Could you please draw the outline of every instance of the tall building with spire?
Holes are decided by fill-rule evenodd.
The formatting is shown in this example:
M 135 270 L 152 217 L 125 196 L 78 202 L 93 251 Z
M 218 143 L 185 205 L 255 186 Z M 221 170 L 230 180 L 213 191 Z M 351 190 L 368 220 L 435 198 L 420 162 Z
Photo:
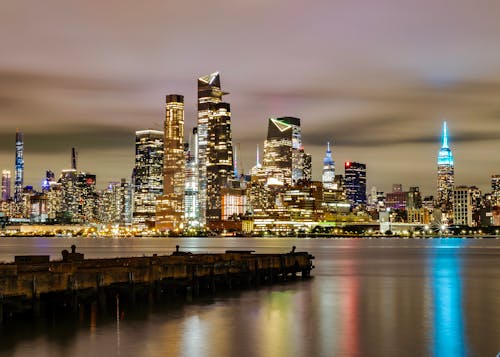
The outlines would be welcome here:
M 229 103 L 222 102 L 222 96 L 229 93 L 221 91 L 220 74 L 217 72 L 198 78 L 198 153 L 200 222 L 203 226 L 207 220 L 220 220 L 222 216 L 221 188 L 226 186 L 229 178 L 233 177 L 233 151 L 231 133 L 231 113 Z
M 185 176 L 184 131 L 184 97 L 181 95 L 173 94 L 166 96 L 166 116 L 164 126 L 164 153 L 163 176 L 163 194 L 159 199 L 157 207 L 156 227 L 161 230 L 178 230 L 183 228 L 184 204 Z
M 23 196 L 24 171 L 24 161 L 23 154 L 24 150 L 23 133 L 16 131 L 16 143 L 15 166 L 15 176 L 14 199 L 15 204 L 21 204 L 23 200 L 22 196 Z
M 442 144 L 438 154 L 437 165 L 437 205 L 445 212 L 453 212 L 453 200 L 454 178 L 454 160 L 453 155 L 448 143 L 447 123 L 444 120 L 442 135 Z
M 323 162 L 323 168 L 322 177 L 323 187 L 326 189 L 333 189 L 335 185 L 334 186 L 335 170 L 335 166 L 334 162 L 332 158 L 332 154 L 330 146 L 330 145 L 329 141 L 327 144 L 327 148 L 325 156 Z

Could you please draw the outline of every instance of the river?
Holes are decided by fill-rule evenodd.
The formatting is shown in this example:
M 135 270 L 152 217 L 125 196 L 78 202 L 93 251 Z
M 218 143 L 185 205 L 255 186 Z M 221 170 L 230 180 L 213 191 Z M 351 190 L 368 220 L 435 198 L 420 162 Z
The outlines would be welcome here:
M 307 251 L 316 257 L 311 279 L 202 297 L 187 302 L 174 302 L 165 306 L 121 307 L 119 311 L 104 314 L 90 308 L 82 309 L 79 315 L 66 318 L 48 318 L 35 321 L 10 322 L 0 327 L 0 356 L 187 356 L 267 356 L 279 357 L 298 356 L 494 356 L 500 351 L 500 239 L 304 239 L 274 238 L 119 238 L 0 238 L 0 261 L 12 261 L 14 255 L 49 254 L 52 259 L 60 259 L 60 252 L 74 244 L 87 258 L 170 254 L 178 243 L 182 250 L 194 252 L 221 252 L 227 249 L 252 249 L 259 253 L 287 252 L 295 245 L 298 251 Z

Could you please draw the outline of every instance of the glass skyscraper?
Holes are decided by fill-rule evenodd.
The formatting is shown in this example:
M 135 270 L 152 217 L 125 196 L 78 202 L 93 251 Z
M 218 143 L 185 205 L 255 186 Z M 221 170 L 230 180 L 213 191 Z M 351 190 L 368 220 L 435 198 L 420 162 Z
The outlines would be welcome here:
M 220 220 L 222 214 L 221 207 L 221 188 L 226 186 L 229 178 L 233 177 L 233 153 L 231 133 L 231 113 L 229 103 L 222 102 L 222 96 L 229 93 L 221 91 L 220 74 L 216 72 L 198 79 L 198 159 L 199 179 L 199 202 L 200 206 L 199 221 L 203 225 L 209 220 Z
M 23 133 L 19 132 L 16 132 L 16 145 L 15 168 L 15 183 L 14 202 L 17 204 L 21 204 L 23 200 L 22 198 L 23 194 L 24 170 L 24 161 L 23 154 L 24 148 L 23 137 Z
M 162 194 L 163 188 L 164 132 L 155 130 L 143 130 L 141 131 L 136 131 L 136 144 L 135 165 L 133 175 L 134 198 L 133 217 L 133 224 L 140 229 L 155 227 L 156 205 L 156 200 L 158 196 Z
M 360 205 L 367 205 L 366 186 L 366 165 L 361 163 L 355 162 L 345 162 L 345 186 L 347 199 L 348 199 L 353 207 L 356 207 Z
M 330 145 L 329 141 L 327 144 L 327 148 L 325 156 L 323 162 L 323 167 L 322 178 L 323 188 L 328 189 L 333 189 L 335 186 L 334 182 L 335 176 L 335 166 L 334 162 L 332 158 L 332 154 L 330 146 Z
M 268 132 L 264 147 L 263 167 L 268 177 L 272 182 L 291 185 L 301 180 L 311 180 L 311 156 L 304 152 L 302 143 L 300 119 L 293 117 L 281 117 L 279 118 L 270 118 L 268 122 Z
M 164 126 L 164 135 L 163 194 L 159 200 L 157 210 L 156 227 L 161 230 L 177 230 L 183 228 L 184 203 L 185 179 L 184 131 L 184 98 L 182 95 L 172 94 L 166 96 L 166 114 Z

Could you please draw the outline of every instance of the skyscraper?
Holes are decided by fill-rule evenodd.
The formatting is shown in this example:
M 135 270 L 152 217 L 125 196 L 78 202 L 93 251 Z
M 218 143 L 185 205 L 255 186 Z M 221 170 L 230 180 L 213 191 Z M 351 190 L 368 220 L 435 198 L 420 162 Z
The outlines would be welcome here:
M 22 197 L 23 192 L 24 172 L 24 161 L 23 154 L 24 148 L 23 137 L 23 133 L 16 131 L 16 145 L 15 168 L 15 183 L 14 202 L 17 204 L 21 204 L 23 200 Z
M 200 224 L 205 224 L 207 220 L 221 220 L 221 188 L 226 186 L 228 180 L 233 174 L 233 152 L 231 134 L 231 115 L 229 103 L 222 102 L 222 96 L 229 93 L 221 92 L 220 73 L 216 72 L 198 79 L 198 157 L 199 181 Z
M 139 228 L 153 228 L 155 224 L 156 206 L 156 198 L 162 194 L 163 188 L 164 132 L 155 130 L 143 130 L 141 131 L 136 131 L 136 144 L 135 165 L 133 175 L 134 198 L 133 219 L 133 224 Z
M 186 154 L 185 179 L 184 209 L 184 217 L 187 226 L 195 228 L 200 226 L 199 217 L 198 188 L 199 181 L 198 178 L 198 164 L 197 157 L 198 153 L 197 146 L 198 139 L 197 138 L 197 128 L 193 128 L 192 134 L 194 135 L 190 139 Z
M 491 179 L 492 199 L 495 205 L 500 205 L 500 175 L 493 175 L 492 174 Z
M 165 230 L 177 230 L 182 228 L 184 208 L 185 174 L 184 133 L 184 97 L 181 95 L 173 94 L 166 96 L 166 116 L 164 126 L 164 137 L 163 194 L 159 202 L 161 202 L 157 208 L 157 216 L 156 225 L 158 229 Z
M 348 199 L 353 207 L 356 207 L 360 205 L 366 205 L 367 201 L 366 192 L 366 165 L 361 163 L 353 162 L 345 162 L 345 186 L 347 199 Z
M 332 153 L 330 148 L 330 144 L 328 141 L 327 146 L 327 148 L 325 156 L 323 162 L 323 168 L 322 177 L 323 187 L 326 189 L 333 189 L 334 187 L 335 170 L 335 166 L 334 162 L 332 158 Z
M 443 122 L 442 143 L 441 150 L 440 148 L 437 161 L 437 205 L 445 212 L 449 212 L 453 210 L 453 199 L 454 177 L 454 161 L 452 152 L 448 145 L 447 121 Z
M 264 153 L 263 166 L 269 178 L 273 178 L 273 181 L 291 185 L 299 180 L 308 179 L 310 168 L 310 156 L 304 152 L 302 145 L 300 119 L 293 117 L 282 117 L 278 118 L 270 118 L 268 122 L 268 130 L 267 139 L 264 145 Z
M 10 199 L 11 195 L 11 171 L 9 170 L 3 170 L 2 173 L 2 195 L 1 197 L 2 201 L 7 201 Z

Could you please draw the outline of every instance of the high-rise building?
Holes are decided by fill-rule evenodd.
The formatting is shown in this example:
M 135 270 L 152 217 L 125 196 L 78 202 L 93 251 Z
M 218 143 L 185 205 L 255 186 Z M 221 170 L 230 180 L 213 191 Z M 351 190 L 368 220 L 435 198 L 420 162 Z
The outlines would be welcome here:
M 78 172 L 76 178 L 76 187 L 77 189 L 76 193 L 79 197 L 78 208 L 78 222 L 85 223 L 96 222 L 98 215 L 98 199 L 96 189 L 96 175 L 88 173 L 82 172 Z
M 11 171 L 9 170 L 3 170 L 2 173 L 2 201 L 8 201 L 11 197 Z
M 23 156 L 24 146 L 23 137 L 23 133 L 16 131 L 16 144 L 15 167 L 15 183 L 14 202 L 19 205 L 23 200 L 22 196 L 23 192 L 24 174 L 24 160 Z
M 231 115 L 229 103 L 222 102 L 222 96 L 229 93 L 221 91 L 220 76 L 218 72 L 198 78 L 198 152 L 199 186 L 200 220 L 201 224 L 205 224 L 207 220 L 220 220 L 222 216 L 221 188 L 226 186 L 229 178 L 233 177 L 233 151 L 231 133 Z
M 464 186 L 459 186 L 453 189 L 453 223 L 456 225 L 460 225 L 472 227 L 478 225 L 474 217 L 479 208 L 479 204 L 481 193 L 477 187 L 471 186 L 472 187 Z
M 131 224 L 131 194 L 130 185 L 123 177 L 120 182 L 110 182 L 105 190 L 102 191 L 100 195 L 100 202 L 98 212 L 99 222 L 107 224 L 118 224 L 121 226 L 125 226 Z
M 72 169 L 68 169 L 62 171 L 59 181 L 61 185 L 61 206 L 57 216 L 57 220 L 62 223 L 80 223 L 80 198 L 77 180 L 77 171 Z
M 291 185 L 299 180 L 310 179 L 311 163 L 310 155 L 305 153 L 302 146 L 300 119 L 293 117 L 282 117 L 278 118 L 270 118 L 268 124 L 268 130 L 267 139 L 264 145 L 264 153 L 263 166 L 269 179 L 273 179 L 274 182 Z
M 330 144 L 328 141 L 327 146 L 327 148 L 325 156 L 323 162 L 323 169 L 322 176 L 323 188 L 326 189 L 333 189 L 334 187 L 335 170 L 335 166 L 334 162 L 332 158 L 332 153 L 330 148 Z
M 199 182 L 198 177 L 198 164 L 197 157 L 198 153 L 197 146 L 198 139 L 197 138 L 197 128 L 193 128 L 192 135 L 186 152 L 185 179 L 184 204 L 184 217 L 187 227 L 192 228 L 196 228 L 200 226 L 199 215 L 198 186 Z
M 183 228 L 184 202 L 185 180 L 185 170 L 184 135 L 184 98 L 182 95 L 172 94 L 166 96 L 166 116 L 164 126 L 164 135 L 163 194 L 160 199 L 157 208 L 156 227 L 161 230 L 178 230 Z
M 500 205 L 500 175 L 492 175 L 491 180 L 492 199 L 494 204 L 496 205 Z
M 46 173 L 46 175 L 42 182 L 42 191 L 45 192 L 49 191 L 50 189 L 51 182 L 55 182 L 55 175 L 53 171 L 49 170 L 47 170 Z
M 134 200 L 133 217 L 133 223 L 138 229 L 151 228 L 155 227 L 156 205 L 156 200 L 158 196 L 162 194 L 163 186 L 164 132 L 155 130 L 143 130 L 141 131 L 136 131 L 136 145 L 135 164 L 133 174 Z
M 453 198 L 454 176 L 454 161 L 452 152 L 448 144 L 447 122 L 446 124 L 446 120 L 443 124 L 442 141 L 441 149 L 439 150 L 437 164 L 437 206 L 442 209 L 443 212 L 448 212 L 453 210 Z
M 366 165 L 361 163 L 353 162 L 345 162 L 344 169 L 345 167 L 345 183 L 346 195 L 352 206 L 355 207 L 361 205 L 366 205 L 367 201 L 366 192 Z

